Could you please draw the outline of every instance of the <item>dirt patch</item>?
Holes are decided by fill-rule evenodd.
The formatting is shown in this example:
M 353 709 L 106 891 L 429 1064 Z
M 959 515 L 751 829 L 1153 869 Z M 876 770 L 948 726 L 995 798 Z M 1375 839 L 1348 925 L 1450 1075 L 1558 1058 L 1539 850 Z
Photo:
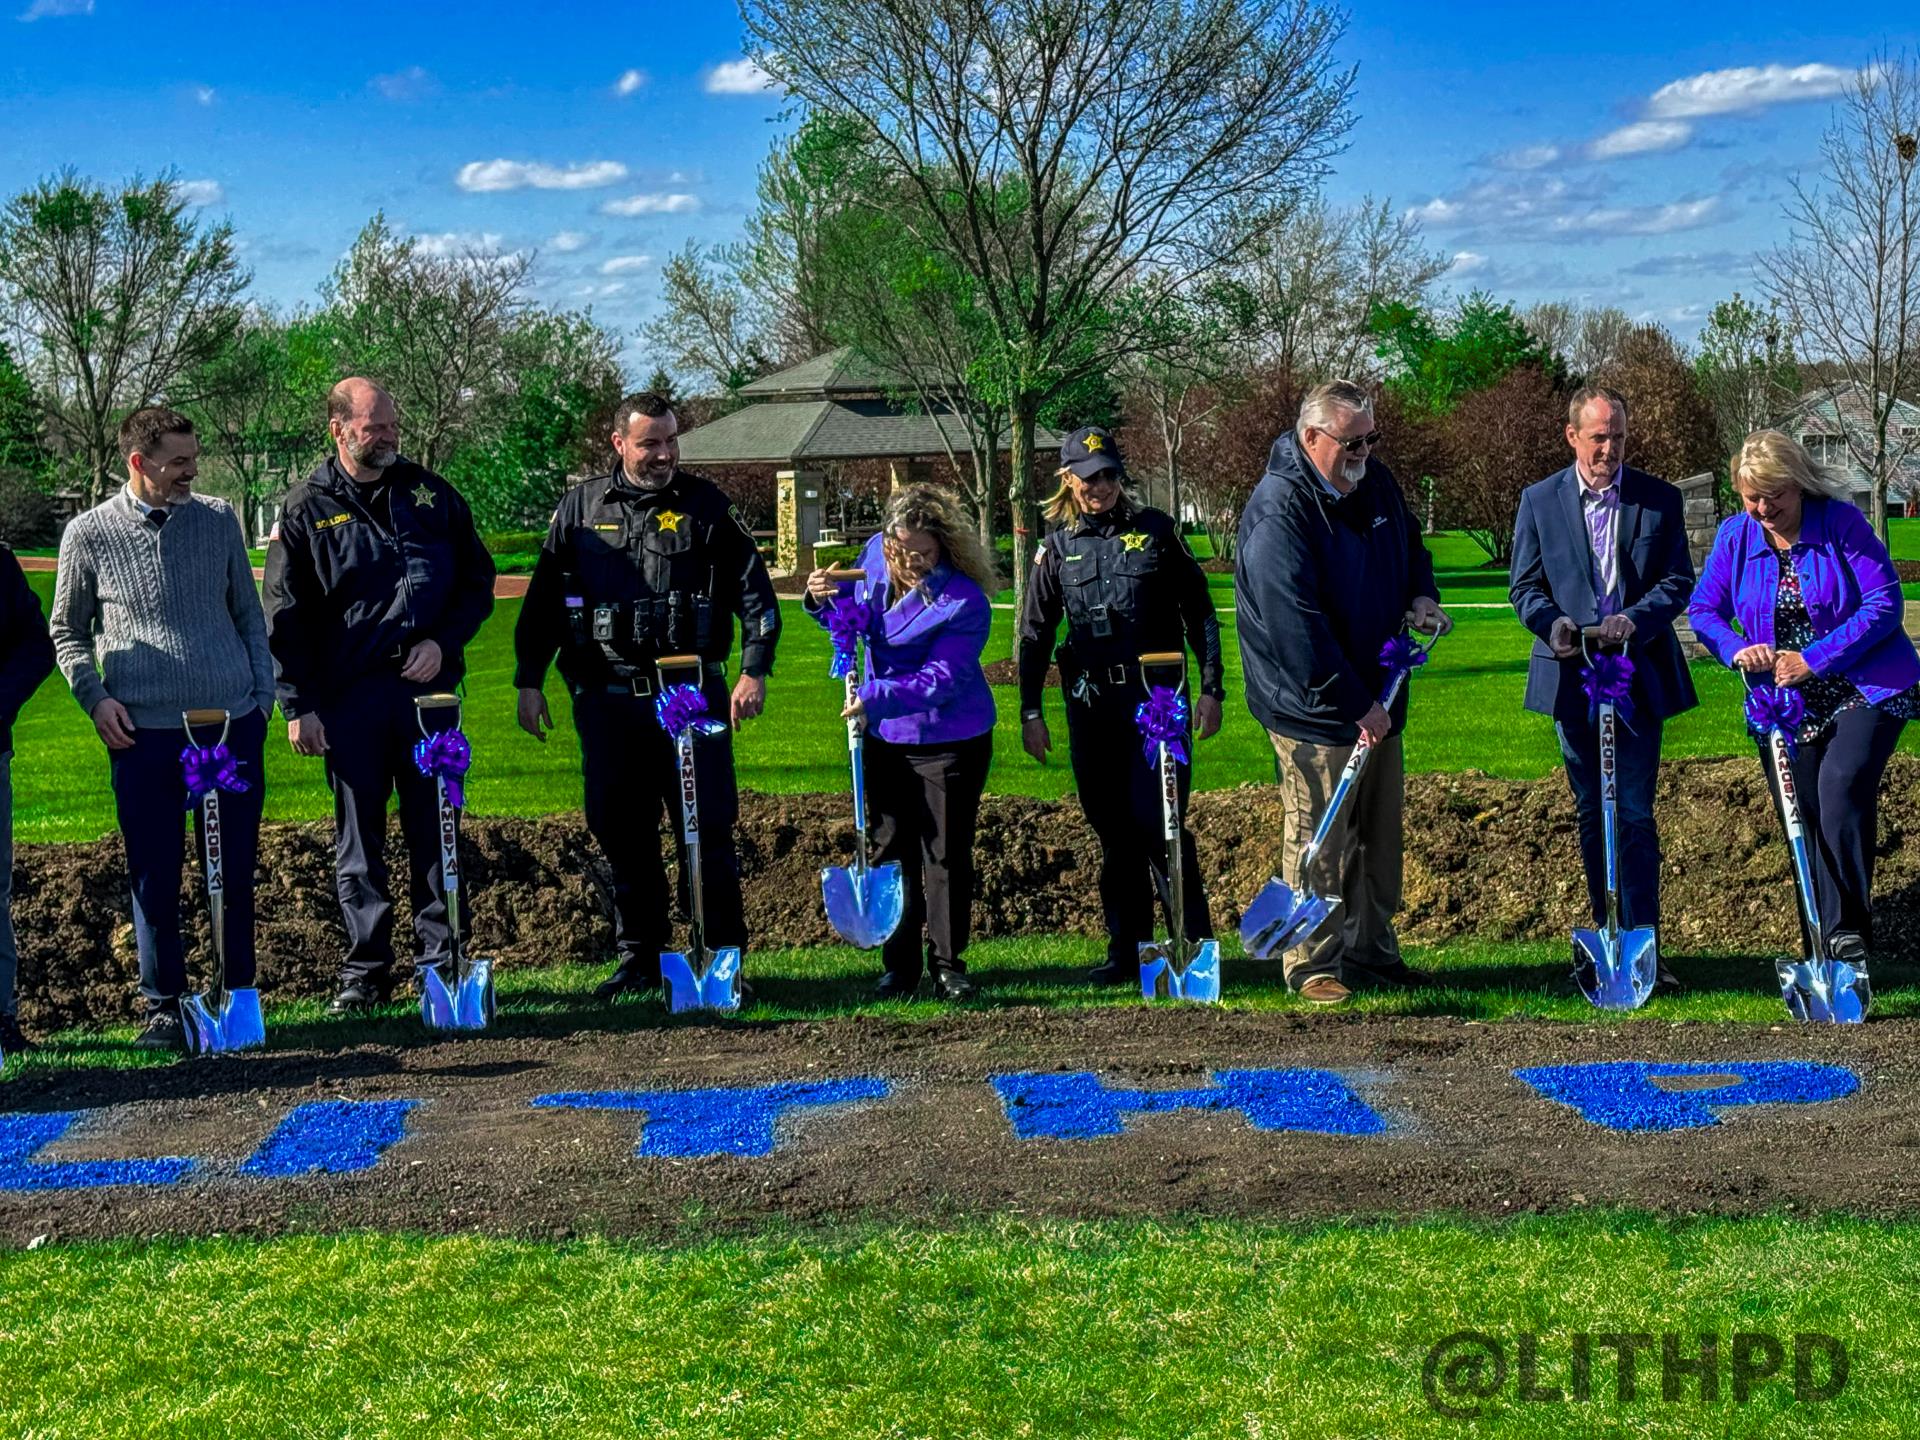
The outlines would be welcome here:
M 1472 773 L 1408 778 L 1405 937 L 1414 941 L 1563 939 L 1586 906 L 1570 799 L 1562 777 L 1519 783 Z M 1793 946 L 1797 932 L 1788 858 L 1756 760 L 1677 761 L 1664 767 L 1656 794 L 1663 840 L 1663 949 L 1674 956 L 1703 949 L 1772 953 Z M 131 1017 L 136 971 L 121 845 L 113 839 L 87 845 L 23 846 L 16 854 L 14 914 L 21 952 L 21 1011 L 30 1030 Z M 610 879 L 578 815 L 533 820 L 473 818 L 466 829 L 478 949 L 512 965 L 601 962 L 611 948 Z M 976 934 L 1101 933 L 1088 859 L 1098 851 L 1075 803 L 990 795 L 983 808 L 974 917 Z M 819 870 L 851 859 L 854 835 L 843 796 L 747 793 L 739 833 L 749 926 L 760 949 L 835 942 L 819 902 Z M 269 999 L 327 993 L 345 943 L 335 899 L 329 825 L 269 826 L 262 835 L 259 887 L 261 986 Z M 1282 832 L 1277 794 L 1271 787 L 1245 787 L 1196 795 L 1192 813 L 1218 934 L 1236 930 L 1240 909 L 1269 879 Z M 1884 959 L 1920 962 L 1920 842 L 1904 826 L 1920 809 L 1920 760 L 1901 753 L 1890 765 L 1881 807 L 1876 939 Z M 189 953 L 206 954 L 204 904 L 188 875 Z M 406 872 L 396 827 L 388 857 L 397 877 Z M 402 892 L 395 934 L 411 936 Z
M 997 686 L 1017 686 L 1020 682 L 1020 671 L 1017 659 L 1003 659 L 989 663 L 982 668 L 989 684 Z M 1058 689 L 1062 685 L 1057 665 L 1049 665 L 1044 683 L 1047 688 Z
M 1841 1211 L 1889 1218 L 1919 1212 L 1920 1021 L 1883 1021 L 1854 1032 L 1731 1026 L 1498 1024 L 1137 1007 L 1065 1012 L 1015 1008 L 957 1013 L 920 1023 L 869 1016 L 822 1023 L 666 1023 L 628 1006 L 563 1017 L 569 1034 L 541 1033 L 556 1017 L 508 1017 L 487 1037 L 258 1053 L 145 1071 L 29 1072 L 4 1095 L 14 1115 L 92 1110 L 34 1163 L 189 1156 L 201 1166 L 188 1183 L 0 1194 L 0 1245 L 91 1237 L 383 1228 L 561 1237 L 587 1233 L 664 1236 L 863 1218 L 914 1221 L 997 1213 L 1077 1217 L 1213 1215 L 1292 1219 L 1458 1212 L 1482 1217 L 1615 1204 L 1671 1214 Z M 1096 1070 L 1107 1087 L 1155 1090 L 1206 1088 L 1218 1071 L 1281 1067 L 1330 1069 L 1379 1120 L 1374 1134 L 1258 1129 L 1231 1109 L 1131 1115 L 1122 1133 L 1089 1139 L 1018 1139 L 991 1080 L 998 1075 Z M 1625 1060 L 1726 1065 L 1785 1059 L 1845 1065 L 1859 1078 L 1856 1092 L 1824 1103 L 1729 1108 L 1708 1128 L 1631 1133 L 1600 1127 L 1520 1081 L 1515 1067 Z M 771 1154 L 636 1154 L 643 1116 L 633 1111 L 536 1108 L 535 1098 L 562 1092 L 670 1090 L 861 1079 L 885 1080 L 890 1092 L 850 1107 L 789 1112 Z M 296 1104 L 337 1100 L 416 1100 L 405 1138 L 360 1173 L 257 1181 L 236 1173 Z

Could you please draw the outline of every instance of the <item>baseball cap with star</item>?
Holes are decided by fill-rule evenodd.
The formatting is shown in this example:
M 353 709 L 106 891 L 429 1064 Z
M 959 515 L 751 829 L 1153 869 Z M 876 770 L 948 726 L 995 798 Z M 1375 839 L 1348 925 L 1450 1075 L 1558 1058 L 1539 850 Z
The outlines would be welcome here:
M 1106 471 L 1114 471 L 1124 475 L 1124 465 L 1118 444 L 1107 429 L 1097 426 L 1088 426 L 1075 431 L 1062 444 L 1060 454 L 1062 466 L 1084 480 Z

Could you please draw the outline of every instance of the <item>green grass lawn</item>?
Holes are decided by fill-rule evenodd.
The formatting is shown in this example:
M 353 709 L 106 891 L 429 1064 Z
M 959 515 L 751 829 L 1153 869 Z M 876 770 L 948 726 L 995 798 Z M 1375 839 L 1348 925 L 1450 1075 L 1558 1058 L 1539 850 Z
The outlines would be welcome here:
M 659 1246 L 591 1239 L 559 1244 L 374 1235 L 63 1246 L 0 1256 L 0 1408 L 11 1434 L 39 1437 L 728 1437 L 1283 1437 L 1908 1436 L 1920 1398 L 1913 1365 L 1920 1300 L 1920 1227 L 1847 1220 L 1663 1220 L 1613 1213 L 1483 1224 L 1437 1219 L 1403 1226 L 981 1221 L 938 1230 L 870 1225 Z M 1620 1400 L 1610 1353 L 1596 1347 L 1591 1401 L 1519 1403 L 1511 1370 L 1501 1399 L 1476 1421 L 1436 1415 L 1423 1393 L 1423 1361 L 1441 1339 L 1461 1330 L 1541 1336 L 1538 1384 L 1566 1386 L 1572 1333 L 1679 1332 L 1691 1357 L 1704 1330 L 1720 1337 L 1720 1395 L 1662 1401 L 1659 1352 L 1639 1358 L 1637 1398 Z M 1762 1382 L 1738 1405 L 1728 1375 L 1732 1334 L 1829 1333 L 1848 1346 L 1852 1373 L 1837 1399 L 1796 1405 L 1789 1381 Z
M 1480 770 L 1516 778 L 1539 777 L 1557 768 L 1558 752 L 1548 721 L 1522 711 L 1529 638 L 1505 608 L 1458 611 L 1456 631 L 1437 647 L 1432 663 L 1415 676 L 1406 761 L 1412 771 Z M 475 814 L 540 814 L 571 809 L 580 803 L 579 759 L 566 695 L 553 677 L 546 687 L 558 729 L 543 746 L 523 734 L 514 723 L 511 634 L 520 601 L 502 600 L 470 651 L 466 727 L 477 756 L 470 793 Z M 838 717 L 840 686 L 827 676 L 831 645 L 795 603 L 784 608 L 787 624 L 765 714 L 739 737 L 736 753 L 740 784 L 764 792 L 828 791 L 845 785 L 844 727 Z M 104 749 L 63 683 L 55 676 L 27 703 L 14 730 L 15 833 L 19 842 L 86 841 L 115 828 Z M 1270 743 L 1245 707 L 1234 616 L 1221 614 L 1228 695 L 1223 732 L 1198 748 L 1197 785 L 1203 789 L 1272 781 Z M 1745 751 L 1737 677 L 1709 661 L 1693 667 L 1702 706 L 1668 724 L 1664 748 L 1668 758 Z M 1046 699 L 1056 747 L 1048 766 L 1037 766 L 1020 749 L 1017 693 L 1002 687 L 989 788 L 1056 799 L 1071 789 L 1059 692 Z M 292 754 L 277 723 L 269 732 L 267 816 L 272 821 L 309 821 L 332 814 L 321 764 Z M 1014 616 L 996 610 L 988 659 L 1012 654 Z M 28 577 L 45 602 L 51 597 L 52 574 Z M 1901 744 L 1920 746 L 1920 735 L 1910 729 Z

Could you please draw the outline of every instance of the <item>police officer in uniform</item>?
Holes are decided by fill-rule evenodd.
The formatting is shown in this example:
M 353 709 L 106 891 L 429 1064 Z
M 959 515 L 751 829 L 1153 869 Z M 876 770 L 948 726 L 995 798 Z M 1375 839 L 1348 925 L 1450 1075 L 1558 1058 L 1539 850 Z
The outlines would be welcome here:
M 423 965 L 450 959 L 450 935 L 441 876 L 437 788 L 415 765 L 416 695 L 454 689 L 464 677 L 463 652 L 492 610 L 495 569 L 463 498 L 440 476 L 398 455 L 398 416 L 390 394 L 366 379 L 342 380 L 329 395 L 329 427 L 337 452 L 287 495 L 269 550 L 263 595 L 280 702 L 295 753 L 323 756 L 335 800 L 337 888 L 349 941 L 333 1012 L 355 1011 L 388 999 L 393 986 L 392 910 L 384 851 L 388 798 L 396 789 L 411 871 L 411 907 Z
M 668 893 L 657 828 L 664 808 L 680 849 L 675 747 L 655 717 L 658 657 L 697 653 L 705 663 L 701 682 L 711 716 L 739 724 L 761 713 L 780 628 L 778 602 L 751 533 L 723 492 L 709 481 L 678 470 L 677 420 L 663 397 L 643 392 L 620 402 L 611 439 L 620 461 L 611 473 L 572 488 L 557 507 L 514 633 L 519 724 L 539 740 L 552 725 L 542 686 L 554 657 L 570 693 L 583 758 L 586 820 L 613 872 L 617 967 L 595 993 L 601 999 L 660 986 L 659 954 L 671 938 Z M 695 739 L 706 939 L 709 947 L 744 946 L 747 940 L 733 830 L 738 807 L 729 732 Z M 736 614 L 742 623 L 741 675 L 729 694 L 725 676 Z
M 1061 486 L 1046 510 L 1053 527 L 1037 553 L 1020 620 L 1018 649 L 1023 748 L 1043 764 L 1052 742 L 1042 706 L 1047 668 L 1054 661 L 1057 629 L 1064 616 L 1068 630 L 1057 656 L 1066 702 L 1070 756 L 1080 804 L 1102 847 L 1099 887 L 1108 940 L 1107 960 L 1090 975 L 1098 983 L 1123 984 L 1138 977 L 1138 946 L 1153 934 L 1153 885 L 1167 895 L 1160 787 L 1156 765 L 1146 759 L 1134 712 L 1148 696 L 1138 659 L 1142 653 L 1192 650 L 1200 662 L 1200 687 L 1192 709 L 1198 737 L 1207 739 L 1220 729 L 1224 691 L 1219 628 L 1205 577 L 1168 514 L 1131 501 L 1118 445 L 1105 429 L 1087 426 L 1068 437 L 1062 447 Z M 1192 837 L 1183 823 L 1185 931 L 1190 940 L 1211 936 L 1212 928 Z M 1178 767 L 1183 812 L 1190 785 L 1190 766 Z

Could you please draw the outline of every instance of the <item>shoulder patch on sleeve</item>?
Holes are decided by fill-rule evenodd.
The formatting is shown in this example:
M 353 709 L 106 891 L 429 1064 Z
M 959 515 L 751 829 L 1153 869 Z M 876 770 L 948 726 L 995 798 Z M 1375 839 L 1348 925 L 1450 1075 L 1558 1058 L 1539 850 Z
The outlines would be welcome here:
M 727 512 L 728 516 L 749 540 L 754 540 L 753 533 L 742 516 L 736 504 L 729 503 Z

